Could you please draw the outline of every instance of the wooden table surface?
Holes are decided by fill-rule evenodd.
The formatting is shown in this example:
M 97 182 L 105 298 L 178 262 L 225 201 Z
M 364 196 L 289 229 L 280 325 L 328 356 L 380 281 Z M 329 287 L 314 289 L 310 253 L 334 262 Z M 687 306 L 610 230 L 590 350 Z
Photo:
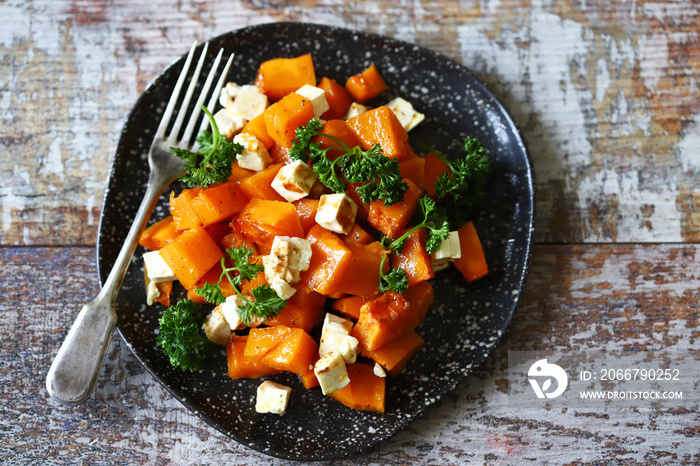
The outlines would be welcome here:
M 148 82 L 193 43 L 246 25 L 278 21 L 307 21 L 348 27 L 410 41 L 445 54 L 469 67 L 501 100 L 521 129 L 532 156 L 537 190 L 535 244 L 528 282 L 514 321 L 496 351 L 467 379 L 402 432 L 366 452 L 337 464 L 563 464 L 613 464 L 700 463 L 698 404 L 640 410 L 608 407 L 547 412 L 508 409 L 505 385 L 509 350 L 642 349 L 700 350 L 700 98 L 700 4 L 694 1 L 522 0 L 331 1 L 236 0 L 232 2 L 99 0 L 0 1 L 0 213 L 0 262 L 3 271 L 0 286 L 0 456 L 20 464 L 74 463 L 97 464 L 246 464 L 255 462 L 285 464 L 235 443 L 193 416 L 148 374 L 116 336 L 109 361 L 92 398 L 80 407 L 65 407 L 48 398 L 44 384 L 46 372 L 80 306 L 98 292 L 94 247 L 102 199 L 118 135 L 131 107 Z

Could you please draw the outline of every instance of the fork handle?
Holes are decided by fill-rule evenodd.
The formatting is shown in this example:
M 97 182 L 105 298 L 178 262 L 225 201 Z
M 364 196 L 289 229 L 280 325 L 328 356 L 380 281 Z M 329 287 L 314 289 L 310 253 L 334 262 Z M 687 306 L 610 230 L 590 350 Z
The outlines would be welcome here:
M 67 335 L 52 364 L 47 375 L 46 386 L 51 397 L 64 404 L 73 405 L 81 404 L 88 399 L 94 389 L 108 349 L 117 321 L 115 305 L 117 295 L 137 245 L 137 240 L 145 226 L 159 196 L 172 180 L 162 178 L 155 171 L 151 171 L 146 192 L 130 229 L 113 267 L 96 299 L 83 307 Z

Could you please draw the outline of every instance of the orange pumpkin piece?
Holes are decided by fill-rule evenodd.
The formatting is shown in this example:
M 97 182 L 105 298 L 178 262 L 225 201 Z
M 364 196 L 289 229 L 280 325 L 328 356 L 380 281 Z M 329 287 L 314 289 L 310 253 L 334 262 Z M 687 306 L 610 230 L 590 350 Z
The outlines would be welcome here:
M 244 179 L 240 180 L 240 189 L 248 199 L 266 199 L 278 201 L 285 201 L 272 187 L 271 184 L 283 164 L 271 164 L 261 171 L 255 172 L 250 176 Z
M 236 182 L 227 182 L 218 185 L 203 189 L 198 194 L 191 202 L 194 213 L 204 226 L 227 220 L 231 218 L 242 210 L 248 202 L 248 198 L 243 193 Z
M 349 126 L 345 120 L 328 120 L 323 126 L 321 132 L 325 135 L 320 135 L 313 138 L 313 142 L 320 144 L 322 149 L 334 147 L 342 147 L 341 143 L 331 138 L 335 138 L 341 141 L 351 148 L 361 145 L 361 142 L 353 130 Z M 327 159 L 334 160 L 346 151 L 342 149 L 331 149 L 326 153 Z
M 275 141 L 270 150 L 270 155 L 272 160 L 274 164 L 287 164 L 293 162 L 293 161 L 289 153 L 290 148 L 283 146 Z
M 394 239 L 398 238 L 405 229 L 416 209 L 418 200 L 422 194 L 422 190 L 414 183 L 410 180 L 404 179 L 409 187 L 402 201 L 389 206 L 385 205 L 382 200 L 378 200 L 371 202 L 368 206 L 369 210 L 367 220 L 372 226 L 390 238 Z
M 367 297 L 375 295 L 379 292 L 379 270 L 382 257 L 382 253 L 359 244 L 350 242 L 345 245 L 351 252 L 351 257 L 345 277 L 339 285 L 338 291 L 357 296 L 363 296 Z M 388 262 L 384 262 L 388 267 Z
M 174 218 L 171 216 L 167 216 L 146 228 L 142 233 L 139 240 L 140 245 L 150 250 L 157 250 L 167 243 L 177 238 L 182 231 L 178 229 L 175 226 Z
M 240 181 L 256 173 L 255 171 L 250 170 L 242 168 L 235 162 L 232 166 L 232 174 L 228 177 L 228 181 L 231 182 Z
M 249 335 L 237 335 L 233 334 L 229 340 L 226 350 L 227 358 L 228 376 L 233 379 L 249 378 L 254 379 L 279 373 L 280 371 L 264 364 L 258 359 L 245 359 L 244 352 Z
M 351 333 L 364 347 L 371 351 L 379 348 L 399 337 L 405 331 L 414 330 L 410 328 L 408 308 L 410 304 L 402 295 L 394 292 L 388 291 L 361 306 L 359 318 Z
M 173 218 L 175 229 L 184 230 L 201 225 L 201 221 L 196 215 L 192 202 L 202 189 L 198 187 L 197 188 L 185 189 L 177 196 L 172 191 L 170 195 L 169 209 Z
M 346 316 L 355 320 L 359 319 L 361 307 L 372 298 L 370 298 L 359 296 L 348 296 L 343 298 L 335 300 L 332 305 L 332 309 L 337 311 Z
M 295 58 L 276 58 L 263 62 L 259 67 L 255 85 L 273 101 L 281 99 L 290 93 L 295 91 L 306 84 L 315 86 L 316 82 L 315 71 L 312 58 L 310 54 L 306 54 Z
M 461 258 L 454 260 L 454 265 L 462 274 L 467 281 L 474 281 L 480 279 L 488 274 L 488 267 L 482 245 L 472 221 L 458 229 L 461 252 Z
M 303 287 L 299 287 L 296 292 L 288 301 L 288 303 L 293 303 L 302 307 L 309 307 L 317 309 L 322 312 L 325 309 L 326 297 L 314 291 L 305 289 Z
M 413 154 L 413 153 L 398 159 L 400 171 L 403 177 L 409 179 L 417 185 L 420 189 L 425 189 L 425 166 L 426 162 L 424 158 Z
M 252 362 L 259 360 L 266 355 L 285 339 L 291 330 L 288 326 L 275 326 L 273 327 L 251 328 L 248 337 L 244 351 L 244 357 Z
M 376 240 L 363 228 L 355 221 L 352 228 L 349 233 L 345 235 L 341 235 L 341 238 L 346 242 L 351 242 L 359 244 L 366 245 L 371 243 Z
M 403 295 L 389 291 L 363 305 L 360 311 L 360 316 L 352 331 L 352 335 L 358 339 L 364 348 L 370 351 L 378 349 L 416 328 L 424 319 L 430 307 L 434 301 L 434 291 L 429 282 L 422 282 L 412 287 L 409 287 Z
M 187 297 L 191 300 L 199 304 L 204 304 L 208 303 L 203 296 L 199 295 L 197 288 L 204 286 L 205 283 L 217 283 L 222 273 L 220 262 L 215 265 L 199 280 L 195 284 L 192 288 L 187 291 Z M 226 297 L 230 296 L 236 293 L 233 287 L 227 279 L 223 279 L 221 282 L 221 286 L 222 294 Z
M 174 273 L 185 289 L 191 289 L 199 279 L 203 277 L 209 270 L 221 260 L 223 252 L 202 227 L 196 226 L 184 232 L 175 240 L 168 243 L 159 250 L 163 259 Z
M 248 121 L 241 131 L 241 132 L 255 136 L 268 151 L 272 148 L 274 141 L 267 131 L 264 115 L 263 113 Z
M 435 188 L 435 183 L 440 175 L 449 171 L 449 168 L 445 162 L 436 155 L 431 152 L 423 157 L 425 162 L 424 177 L 424 188 L 427 194 L 437 200 L 438 194 Z
M 308 234 L 309 230 L 316 224 L 315 217 L 318 209 L 319 201 L 316 199 L 303 198 L 293 202 L 294 205 L 298 213 L 305 234 Z
M 281 236 L 304 237 L 304 232 L 295 206 L 287 202 L 252 198 L 243 210 L 234 220 L 234 225 L 242 234 L 245 238 L 256 243 L 264 249 L 269 251 L 275 236 Z
M 351 251 L 335 233 L 325 229 L 319 225 L 314 225 L 305 238 L 311 243 L 312 255 L 308 271 L 301 272 L 301 282 L 310 289 L 327 296 L 337 292 L 349 266 L 352 255 Z
M 408 142 L 408 134 L 392 111 L 387 106 L 381 106 L 358 115 L 347 120 L 348 124 L 353 130 L 360 140 L 363 149 L 368 150 L 376 144 L 380 144 L 384 154 L 389 157 L 393 158 L 406 156 L 411 154 L 412 150 Z
M 291 147 L 292 142 L 295 138 L 295 131 L 298 126 L 304 125 L 314 117 L 313 106 L 310 100 L 294 92 L 293 91 L 277 102 L 268 107 L 263 113 L 267 131 L 271 138 L 282 146 L 287 148 Z
M 345 87 L 340 84 L 331 78 L 323 77 L 317 87 L 318 87 L 324 90 L 326 99 L 329 105 L 329 109 L 321 117 L 322 119 L 327 120 L 339 119 L 345 116 L 352 102 L 352 97 Z
M 313 371 L 313 367 L 318 357 L 318 344 L 310 335 L 300 328 L 289 328 L 282 326 L 270 327 L 275 328 L 280 327 L 287 328 L 288 332 L 283 340 L 263 356 L 261 360 L 264 364 L 279 370 L 291 372 L 299 375 L 306 389 L 318 386 L 318 382 Z
M 387 85 L 375 65 L 372 65 L 361 73 L 353 76 L 348 79 L 345 86 L 348 91 L 356 102 L 363 103 L 379 95 L 387 89 Z
M 432 260 L 425 248 L 425 243 L 427 239 L 427 229 L 421 228 L 411 234 L 407 239 L 402 251 L 396 255 L 392 261 L 392 267 L 401 269 L 405 271 L 408 281 L 408 285 L 412 286 L 420 282 L 434 278 L 434 272 L 432 266 Z
M 415 324 L 413 328 L 417 327 L 425 318 L 428 311 L 435 301 L 434 287 L 429 282 L 425 281 L 409 287 L 403 294 L 405 298 L 410 304 L 410 312 L 413 316 Z
M 323 322 L 324 312 L 322 308 L 307 306 L 301 306 L 288 301 L 284 309 L 276 316 L 267 320 L 265 324 L 269 326 L 282 325 L 294 328 L 298 328 L 308 332 Z
M 385 401 L 386 377 L 379 377 L 374 374 L 372 365 L 364 363 L 356 362 L 356 363 L 345 365 L 351 382 L 342 389 L 329 394 L 330 397 L 350 408 L 363 411 L 369 411 L 383 413 L 385 410 Z
M 424 345 L 424 339 L 414 331 L 411 331 L 391 342 L 376 350 L 372 351 L 362 349 L 362 355 L 367 357 L 378 363 L 386 369 L 392 377 L 396 377 L 406 366 L 408 362 Z
M 245 238 L 237 227 L 234 222 L 234 227 L 232 230 L 231 228 L 229 233 L 224 236 L 221 240 L 220 245 L 223 250 L 238 248 L 242 247 L 246 247 L 253 250 L 255 255 L 259 255 L 259 253 L 257 245 L 251 241 Z

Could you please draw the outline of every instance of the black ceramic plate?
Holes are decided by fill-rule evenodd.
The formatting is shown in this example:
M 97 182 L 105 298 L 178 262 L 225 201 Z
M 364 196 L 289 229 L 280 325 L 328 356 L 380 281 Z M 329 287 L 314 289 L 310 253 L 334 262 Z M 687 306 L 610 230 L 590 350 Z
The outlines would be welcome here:
M 354 411 L 321 394 L 319 389 L 305 390 L 294 375 L 280 375 L 273 378 L 294 388 L 285 416 L 256 414 L 254 407 L 257 380 L 232 380 L 227 377 L 224 350 L 193 375 L 174 370 L 156 346 L 157 322 L 163 308 L 146 306 L 140 255 L 144 251 L 138 250 L 117 301 L 118 331 L 139 360 L 176 398 L 212 426 L 245 445 L 275 457 L 310 460 L 348 456 L 390 437 L 408 424 L 474 370 L 496 345 L 513 316 L 524 281 L 531 245 L 533 217 L 533 181 L 528 156 L 522 140 L 510 116 L 487 88 L 462 66 L 442 56 L 412 44 L 348 30 L 317 25 L 282 23 L 245 28 L 211 40 L 210 62 L 220 47 L 237 54 L 229 78 L 241 84 L 253 82 L 259 64 L 266 59 L 312 54 L 318 78 L 328 76 L 342 82 L 374 62 L 388 83 L 389 91 L 373 104 L 379 104 L 399 95 L 405 98 L 427 117 L 411 134 L 412 144 L 419 140 L 455 156 L 461 154 L 457 143 L 468 134 L 481 139 L 493 160 L 494 173 L 484 209 L 474 220 L 483 243 L 490 268 L 490 276 L 474 284 L 466 284 L 454 269 L 443 272 L 433 281 L 437 300 L 419 331 L 427 343 L 402 374 L 387 381 L 385 414 Z M 122 132 L 109 181 L 101 218 L 98 249 L 99 274 L 103 283 L 112 265 L 145 190 L 148 171 L 146 153 L 166 102 L 185 58 L 165 70 L 139 98 Z M 167 214 L 167 191 L 152 217 L 157 220 Z

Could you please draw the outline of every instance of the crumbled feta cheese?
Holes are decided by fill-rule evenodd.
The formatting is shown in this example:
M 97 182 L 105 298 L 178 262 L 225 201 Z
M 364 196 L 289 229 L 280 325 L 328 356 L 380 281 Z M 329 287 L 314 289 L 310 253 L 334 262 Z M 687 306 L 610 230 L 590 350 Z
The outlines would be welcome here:
M 421 122 L 425 119 L 425 115 L 418 112 L 414 109 L 411 103 L 400 97 L 397 97 L 385 105 L 393 111 L 399 121 L 406 131 L 410 131 Z
M 276 262 L 269 256 L 262 256 L 262 261 L 264 269 L 264 273 L 267 283 L 271 283 L 278 280 L 284 281 L 291 285 L 297 284 L 300 280 L 300 271 L 280 264 Z
M 262 143 L 253 135 L 245 133 L 241 133 L 236 135 L 233 139 L 234 143 L 242 144 L 243 148 L 242 152 L 236 156 L 239 167 L 255 171 L 259 171 L 265 169 L 272 161 L 268 151 Z
M 346 335 L 339 347 L 338 346 L 338 350 L 347 365 L 356 362 L 357 356 L 359 352 L 359 341 L 354 337 L 350 335 Z
M 353 102 L 350 106 L 345 116 L 346 120 L 366 112 L 369 110 L 369 107 L 363 105 L 356 102 Z
M 431 259 L 433 271 L 438 271 L 447 268 L 454 259 L 461 258 L 461 248 L 459 239 L 459 235 L 457 231 L 451 231 L 446 239 L 441 243 L 436 251 L 431 254 Z
M 316 223 L 329 230 L 341 234 L 348 234 L 354 224 L 358 208 L 354 201 L 344 193 L 337 193 L 335 194 L 325 194 L 320 197 L 318 208 L 315 218 Z
M 217 112 L 214 116 L 215 121 L 220 133 L 229 140 L 243 128 L 247 122 L 244 117 L 231 111 L 227 108 L 223 108 Z
M 244 329 L 245 325 L 237 311 L 239 307 L 245 305 L 244 299 L 237 294 L 235 294 L 226 298 L 224 302 L 218 305 L 226 320 L 232 330 Z
M 232 106 L 237 95 L 241 88 L 237 83 L 232 82 L 228 82 L 221 90 L 219 100 L 220 105 L 225 108 L 228 108 Z
M 277 279 L 279 280 L 274 280 L 268 284 L 276 293 L 280 298 L 286 300 L 290 298 L 295 294 L 297 290 L 291 286 L 286 281 Z
M 221 308 L 218 306 L 211 311 L 203 325 L 203 329 L 207 338 L 213 342 L 222 345 L 226 345 L 231 335 L 231 328 L 225 318 Z
M 266 380 L 258 387 L 257 392 L 255 410 L 260 413 L 264 413 L 285 414 L 289 398 L 292 390 L 291 387 L 279 384 L 270 380 Z
M 308 164 L 300 160 L 297 160 L 289 164 L 284 165 L 278 172 L 271 184 L 272 188 L 280 194 L 285 199 L 289 202 L 295 201 L 309 195 L 312 187 L 317 179 L 317 175 Z
M 279 264 L 300 271 L 305 271 L 309 268 L 312 251 L 310 241 L 303 238 L 283 236 L 276 236 L 273 241 L 270 252 L 270 259 Z
M 157 286 L 153 281 L 149 279 L 146 272 L 145 282 L 146 286 L 146 301 L 148 306 L 152 305 L 155 301 L 160 295 L 161 293 Z
M 350 381 L 347 372 L 345 362 L 341 354 L 337 350 L 333 350 L 317 361 L 314 367 L 314 372 L 320 385 L 324 395 L 332 393 L 345 387 Z
M 379 363 L 375 363 L 373 370 L 374 374 L 379 377 L 383 377 L 382 378 L 386 377 L 386 373 L 384 369 Z
M 323 357 L 331 351 L 339 349 L 343 343 L 347 336 L 348 337 L 353 326 L 353 324 L 351 320 L 340 317 L 328 312 L 325 316 L 319 343 L 319 356 Z
M 323 326 L 323 330 L 341 333 L 345 335 L 349 335 L 351 330 L 353 326 L 353 322 L 349 319 L 343 318 L 330 313 L 326 313 L 324 320 Z
M 263 93 L 254 85 L 244 85 L 238 91 L 230 108 L 232 111 L 242 116 L 248 120 L 251 120 L 264 112 L 268 105 L 268 97 Z
M 324 90 L 314 86 L 307 84 L 297 90 L 296 94 L 300 95 L 311 101 L 313 107 L 314 117 L 319 118 L 330 108 L 326 98 Z
M 160 251 L 151 251 L 143 254 L 144 265 L 148 279 L 154 283 L 159 283 L 173 281 L 177 279 L 174 273 L 163 259 L 159 252 Z

